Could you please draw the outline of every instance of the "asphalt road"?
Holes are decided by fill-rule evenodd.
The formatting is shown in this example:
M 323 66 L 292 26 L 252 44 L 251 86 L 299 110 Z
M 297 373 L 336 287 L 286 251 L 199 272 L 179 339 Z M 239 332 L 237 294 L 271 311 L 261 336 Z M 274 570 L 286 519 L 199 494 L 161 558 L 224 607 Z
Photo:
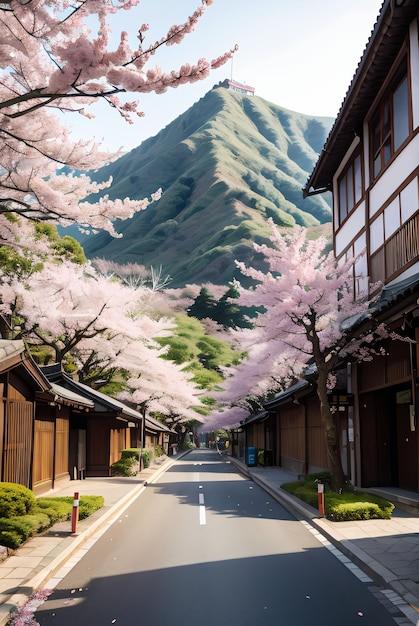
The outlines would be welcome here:
M 48 601 L 39 608 L 35 616 L 41 626 L 151 625 L 158 626 L 214 626 L 219 624 L 233 626 L 394 626 L 395 622 L 372 584 L 362 582 L 325 547 L 318 541 L 305 524 L 295 519 L 259 487 L 238 473 L 233 465 L 213 451 L 199 450 L 191 453 L 174 465 L 144 492 L 98 540 L 55 589 Z

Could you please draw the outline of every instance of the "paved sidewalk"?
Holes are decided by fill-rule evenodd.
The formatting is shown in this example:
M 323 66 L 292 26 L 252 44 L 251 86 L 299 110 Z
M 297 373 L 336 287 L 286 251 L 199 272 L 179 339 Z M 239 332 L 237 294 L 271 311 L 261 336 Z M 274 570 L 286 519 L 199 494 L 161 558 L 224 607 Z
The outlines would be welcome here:
M 299 519 L 307 520 L 313 526 L 331 543 L 379 584 L 391 590 L 405 601 L 398 606 L 412 625 L 419 626 L 419 515 L 408 513 L 396 507 L 390 520 L 372 520 L 345 522 L 332 522 L 320 516 L 318 510 L 307 505 L 281 489 L 281 484 L 299 479 L 297 475 L 277 467 L 248 467 L 241 461 L 230 458 L 237 468 L 262 487 Z
M 102 529 L 106 529 L 114 523 L 121 514 L 146 488 L 147 483 L 152 482 L 185 454 L 180 454 L 173 457 L 164 457 L 160 463 L 154 463 L 151 468 L 144 469 L 135 477 L 89 478 L 85 480 L 68 481 L 64 486 L 42 495 L 65 496 L 73 496 L 77 491 L 81 495 L 103 495 L 105 505 L 88 518 L 77 523 L 76 532 L 71 534 L 71 520 L 56 524 L 44 534 L 31 539 L 0 563 L 0 626 L 7 624 L 11 612 L 17 607 L 22 606 L 33 592 L 44 588 L 46 582 L 54 576 L 76 552 L 82 549 L 90 549 L 89 540 Z
M 380 586 L 388 590 L 389 598 L 406 617 L 400 623 L 419 625 L 419 515 L 410 514 L 396 508 L 391 520 L 373 520 L 358 522 L 331 522 L 320 516 L 317 510 L 308 506 L 281 489 L 281 484 L 298 479 L 296 475 L 276 467 L 259 468 L 247 467 L 242 461 L 222 455 L 224 459 L 234 464 L 236 468 L 262 487 L 298 519 L 308 521 L 324 540 L 335 546 Z M 81 481 L 70 481 L 65 487 L 53 491 L 53 495 L 104 495 L 105 506 L 88 518 L 78 523 L 76 533 L 71 534 L 71 522 L 57 524 L 43 535 L 30 540 L 0 564 L 0 626 L 6 625 L 12 608 L 23 605 L 30 594 L 45 587 L 46 582 L 66 568 L 70 568 L 72 556 L 80 550 L 88 551 L 95 535 L 111 526 L 136 497 L 152 482 L 187 453 L 164 460 L 141 472 L 136 478 L 91 478 Z

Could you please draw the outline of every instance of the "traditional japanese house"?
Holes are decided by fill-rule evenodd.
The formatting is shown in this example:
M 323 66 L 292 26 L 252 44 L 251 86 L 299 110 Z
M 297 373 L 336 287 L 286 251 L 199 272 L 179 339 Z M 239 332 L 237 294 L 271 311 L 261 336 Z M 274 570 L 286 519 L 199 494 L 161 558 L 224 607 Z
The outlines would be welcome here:
M 155 420 L 145 416 L 145 412 L 137 411 L 116 399 L 75 380 L 63 372 L 60 363 L 41 368 L 49 382 L 92 403 L 93 408 L 88 412 L 79 412 L 73 411 L 70 426 L 69 449 L 69 465 L 72 478 L 110 476 L 112 464 L 121 458 L 121 450 L 133 447 L 154 449 L 154 445 L 160 445 L 163 449 L 168 447 L 167 438 L 172 432 L 169 428 Z
M 417 375 L 419 328 L 419 14 L 418 0 L 385 0 L 362 57 L 322 152 L 304 190 L 304 196 L 332 192 L 334 250 L 337 258 L 355 257 L 354 282 L 356 292 L 361 293 L 369 284 L 381 281 L 384 287 L 380 300 L 372 311 L 375 317 L 414 343 L 388 340 L 385 345 L 386 355 L 360 364 L 348 364 L 348 390 L 354 394 L 354 404 L 348 410 L 348 435 L 352 464 L 350 471 L 353 482 L 363 486 L 390 486 L 419 491 L 417 404 Z
M 57 386 L 51 385 L 26 351 L 23 341 L 0 340 L 0 386 L 2 401 L 0 407 L 0 480 L 21 484 L 39 493 L 53 488 L 59 480 L 69 479 L 69 447 L 70 415 L 72 411 L 85 412 L 93 408 L 93 403 L 74 394 L 70 396 L 66 391 Z

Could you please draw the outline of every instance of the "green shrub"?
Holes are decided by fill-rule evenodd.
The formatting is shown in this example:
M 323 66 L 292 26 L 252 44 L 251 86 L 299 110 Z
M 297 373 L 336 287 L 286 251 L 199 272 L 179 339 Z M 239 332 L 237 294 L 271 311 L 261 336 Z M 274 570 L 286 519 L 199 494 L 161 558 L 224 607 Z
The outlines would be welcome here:
M 163 452 L 162 448 L 158 445 L 155 445 L 154 448 L 154 454 L 156 458 L 163 456 Z
M 0 518 L 7 518 L 26 514 L 26 513 L 30 512 L 35 503 L 35 495 L 30 489 L 18 484 L 6 482 L 0 482 Z
M 50 517 L 51 525 L 57 522 L 71 519 L 74 502 L 74 496 L 62 496 L 60 497 L 42 497 L 37 499 L 36 506 L 41 511 Z M 84 495 L 79 498 L 79 520 L 84 519 L 88 517 L 104 505 L 104 500 L 103 496 Z
M 135 476 L 138 472 L 138 463 L 135 457 L 128 457 L 126 458 L 122 458 L 111 465 L 111 476 Z
M 351 487 L 339 494 L 331 490 L 330 485 L 330 472 L 320 472 L 309 475 L 303 480 L 290 483 L 286 483 L 281 486 L 283 489 L 315 508 L 318 508 L 318 482 L 324 483 L 324 500 L 325 514 L 326 518 L 332 521 L 346 521 L 376 519 L 390 519 L 395 506 L 386 500 L 377 496 L 360 491 L 355 493 Z
M 30 537 L 49 528 L 56 522 L 70 520 L 72 513 L 74 502 L 74 496 L 50 497 L 42 497 L 35 499 L 35 495 L 33 498 L 34 504 L 29 513 L 7 517 L 0 517 L 0 545 L 13 549 L 16 549 Z M 81 496 L 79 500 L 79 519 L 81 520 L 86 518 L 104 505 L 104 498 L 101 496 Z M 25 502 L 27 502 L 27 493 L 26 496 Z
M 152 457 L 152 451 L 150 450 L 143 450 L 142 454 L 143 466 L 144 468 L 148 468 L 150 465 Z
M 182 445 L 181 448 L 183 450 L 187 450 L 191 449 L 195 447 L 193 443 L 185 440 Z
M 140 448 L 130 448 L 129 449 L 125 449 L 121 451 L 121 458 L 124 459 L 129 459 L 133 458 L 137 461 L 139 461 Z
M 51 527 L 51 521 L 48 515 L 42 512 L 39 512 L 23 516 L 16 519 L 27 521 L 31 525 L 32 529 L 31 535 L 42 532 L 47 529 Z
M 91 495 L 89 496 L 83 496 L 80 498 L 79 509 L 79 520 L 85 519 L 104 506 L 104 500 L 103 496 L 95 496 Z
M 325 498 L 325 511 L 327 518 L 333 521 L 346 521 L 376 519 L 391 519 L 392 513 L 394 509 L 394 504 L 376 496 L 362 492 L 357 493 L 343 494 L 328 494 Z
M 139 448 L 129 448 L 121 451 L 121 459 L 112 464 L 111 469 L 111 476 L 135 476 L 138 472 L 138 464 L 140 451 Z
M 68 501 L 64 501 L 60 498 L 48 497 L 37 498 L 34 510 L 45 513 L 50 518 L 51 525 L 57 522 L 68 520 L 71 514 L 73 503 Z
M 0 518 L 0 544 L 13 549 L 17 548 L 33 534 L 33 524 L 23 516 L 20 517 Z
M 39 513 L 7 518 L 0 518 L 0 544 L 9 548 L 16 549 L 30 537 L 47 529 L 51 526 L 50 519 L 45 513 Z

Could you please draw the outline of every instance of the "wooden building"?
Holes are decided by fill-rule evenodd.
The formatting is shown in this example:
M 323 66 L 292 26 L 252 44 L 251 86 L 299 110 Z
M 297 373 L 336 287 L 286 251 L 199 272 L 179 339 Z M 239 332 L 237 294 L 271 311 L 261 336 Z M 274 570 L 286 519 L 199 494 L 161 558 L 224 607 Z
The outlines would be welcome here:
M 0 481 L 19 483 L 39 493 L 54 487 L 58 481 L 68 479 L 70 415 L 72 411 L 85 412 L 93 408 L 93 403 L 74 395 L 70 397 L 60 388 L 51 385 L 28 354 L 22 341 L 0 340 L 0 386 L 2 401 L 0 407 Z
M 55 364 L 41 368 L 48 381 L 57 387 L 84 399 L 92 404 L 92 409 L 87 412 L 73 412 L 70 424 L 70 438 L 69 443 L 70 453 L 69 462 L 71 478 L 111 476 L 111 464 L 120 459 L 122 450 L 133 447 L 150 448 L 154 453 L 154 446 L 159 445 L 165 451 L 168 447 L 168 439 L 172 432 L 169 428 L 141 412 L 134 409 L 116 399 L 75 380 L 63 372 L 60 364 Z
M 356 293 L 361 293 L 371 282 L 382 281 L 384 288 L 380 300 L 372 311 L 375 317 L 415 343 L 389 341 L 386 345 L 387 355 L 359 365 L 349 363 L 347 387 L 354 393 L 354 404 L 348 414 L 348 427 L 351 465 L 350 472 L 353 482 L 362 486 L 392 486 L 419 491 L 419 470 L 418 465 L 419 439 L 417 421 L 417 376 L 419 329 L 419 36 L 419 9 L 417 0 L 385 0 L 370 38 L 327 141 L 315 167 L 305 186 L 304 196 L 331 191 L 333 198 L 333 229 L 335 254 L 338 259 L 349 257 L 358 258 L 353 276 Z

